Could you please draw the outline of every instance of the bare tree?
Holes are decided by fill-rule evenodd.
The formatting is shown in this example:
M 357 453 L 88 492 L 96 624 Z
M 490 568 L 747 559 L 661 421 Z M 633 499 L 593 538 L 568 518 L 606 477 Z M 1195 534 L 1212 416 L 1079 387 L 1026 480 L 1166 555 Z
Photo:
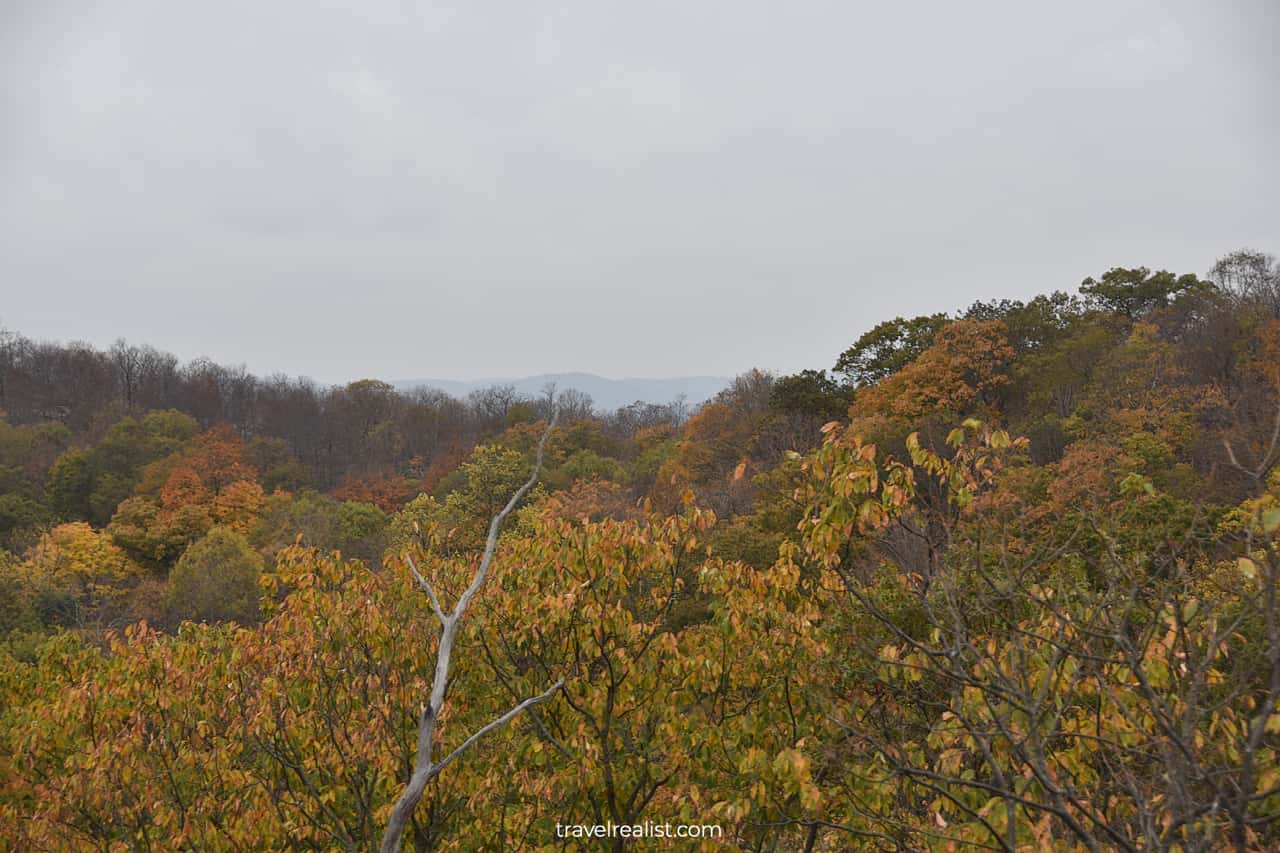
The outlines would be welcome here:
M 114 343 L 109 351 L 109 355 L 114 368 L 124 402 L 130 409 L 133 405 L 139 381 L 139 376 L 142 364 L 142 351 L 137 346 L 130 346 L 124 338 L 119 338 Z
M 565 684 L 562 678 L 541 694 L 523 700 L 504 714 L 482 727 L 441 760 L 435 762 L 432 757 L 436 721 L 443 706 L 449 679 L 451 657 L 459 626 L 468 606 L 483 585 L 492 562 L 501 528 L 507 517 L 536 483 L 541 469 L 545 444 L 558 419 L 558 411 L 553 411 L 552 417 L 537 447 L 533 470 L 529 479 L 514 493 L 505 506 L 491 521 L 483 553 L 472 579 L 450 612 L 445 612 L 435 591 L 407 553 L 406 560 L 416 580 L 428 597 L 432 610 L 440 624 L 434 676 L 429 700 L 423 709 L 419 724 L 415 765 L 408 784 L 394 806 L 380 846 L 381 853 L 396 853 L 400 848 L 403 833 L 428 783 L 444 769 L 487 734 L 502 727 L 521 712 L 549 699 Z
M 467 402 L 477 420 L 489 427 L 501 425 L 513 407 L 519 403 L 528 401 L 511 384 L 496 384 L 488 387 L 471 391 L 467 397 Z
M 16 361 L 16 353 L 18 337 L 15 333 L 0 325 L 0 416 L 4 416 L 6 412 L 8 377 L 13 368 Z
M 555 382 L 547 382 L 542 389 L 542 396 L 533 402 L 533 409 L 536 416 L 540 418 L 549 416 L 552 411 L 558 411 L 567 424 L 591 417 L 594 411 L 594 404 L 590 395 L 573 388 L 558 390 Z
M 1272 312 L 1275 316 L 1280 317 L 1280 266 L 1274 256 L 1249 249 L 1242 249 L 1219 259 L 1210 272 L 1210 278 L 1221 287 L 1241 299 L 1254 302 Z

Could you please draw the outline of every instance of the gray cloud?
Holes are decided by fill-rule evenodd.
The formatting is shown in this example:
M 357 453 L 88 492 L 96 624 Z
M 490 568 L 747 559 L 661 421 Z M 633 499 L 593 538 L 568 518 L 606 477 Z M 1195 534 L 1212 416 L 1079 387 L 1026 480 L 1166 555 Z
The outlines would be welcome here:
M 614 375 L 730 374 L 755 364 L 785 370 L 828 365 L 850 340 L 880 319 L 1076 285 L 1081 277 L 1123 263 L 1199 272 L 1241 244 L 1280 251 L 1279 6 L 1272 1 L 856 4 L 845 2 L 466 3 L 184 2 L 54 3 L 12 0 L 0 10 L 0 320 L 27 335 L 105 343 L 119 335 L 195 356 L 324 378 L 505 375 L 579 369 Z

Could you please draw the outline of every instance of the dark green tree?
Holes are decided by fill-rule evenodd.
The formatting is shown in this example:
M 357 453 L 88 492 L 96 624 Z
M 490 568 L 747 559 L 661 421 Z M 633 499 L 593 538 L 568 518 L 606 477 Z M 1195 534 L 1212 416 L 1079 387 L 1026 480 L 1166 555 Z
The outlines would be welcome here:
M 50 507 L 59 519 L 65 521 L 89 520 L 91 514 L 90 499 L 93 483 L 92 459 L 89 452 L 80 448 L 71 448 L 56 459 L 49 472 L 47 491 Z
M 858 387 L 877 383 L 895 373 L 922 353 L 931 345 L 936 334 L 948 321 L 947 314 L 940 313 L 905 319 L 901 317 L 880 323 L 863 335 L 849 348 L 839 355 L 834 367 L 834 372 L 845 375 L 850 383 Z
M 1080 291 L 1092 306 L 1131 319 L 1138 319 L 1156 309 L 1168 307 L 1183 298 L 1209 295 L 1217 289 L 1212 282 L 1202 280 L 1191 274 L 1178 275 L 1164 270 L 1153 273 L 1147 267 L 1127 268 L 1116 267 L 1103 274 L 1100 279 L 1086 278 L 1080 286 Z
M 799 373 L 777 379 L 770 390 L 769 406 L 786 414 L 808 416 L 826 420 L 844 417 L 852 398 L 847 388 L 828 376 L 825 370 L 804 370 Z
M 1005 324 L 1010 345 L 1020 354 L 1052 344 L 1068 334 L 1082 314 L 1083 308 L 1080 299 L 1061 291 L 1056 291 L 1050 294 L 1037 296 L 1025 303 L 1020 300 L 1003 299 L 975 303 L 963 313 L 964 318 L 982 321 L 999 320 Z

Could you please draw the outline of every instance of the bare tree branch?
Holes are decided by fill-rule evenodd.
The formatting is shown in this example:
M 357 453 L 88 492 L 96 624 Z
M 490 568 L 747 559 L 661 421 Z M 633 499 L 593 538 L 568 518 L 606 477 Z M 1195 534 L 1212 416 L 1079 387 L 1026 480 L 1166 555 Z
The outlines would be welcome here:
M 527 698 L 504 714 L 484 726 L 469 737 L 445 758 L 432 766 L 429 775 L 429 779 L 438 775 L 441 771 L 482 738 L 486 734 L 505 725 L 522 711 L 526 710 L 549 699 L 566 683 L 561 679 L 539 695 Z
M 461 618 L 486 579 L 496 548 L 498 536 L 505 520 L 536 483 L 542 467 L 545 445 L 558 420 L 559 412 L 554 410 L 551 419 L 537 446 L 533 469 L 529 479 L 514 493 L 501 511 L 491 520 L 484 550 L 472 580 L 449 614 L 445 614 L 433 589 L 410 559 L 409 563 L 416 580 L 428 594 L 434 611 L 441 624 L 434 675 L 429 700 L 422 710 L 419 725 L 415 764 L 407 786 L 395 803 L 380 846 L 381 853 L 397 853 L 406 827 L 428 783 L 444 768 L 484 735 L 500 727 L 523 710 L 548 699 L 563 685 L 563 679 L 538 696 L 527 699 L 499 718 L 480 729 L 439 763 L 433 763 L 431 755 L 434 747 L 435 723 L 443 706 L 450 677 L 451 657 Z
M 428 596 L 434 613 L 442 624 L 446 621 L 446 617 L 442 609 L 438 599 L 432 587 L 425 577 L 419 571 L 411 555 L 406 552 L 404 556 L 409 567 L 416 580 Z

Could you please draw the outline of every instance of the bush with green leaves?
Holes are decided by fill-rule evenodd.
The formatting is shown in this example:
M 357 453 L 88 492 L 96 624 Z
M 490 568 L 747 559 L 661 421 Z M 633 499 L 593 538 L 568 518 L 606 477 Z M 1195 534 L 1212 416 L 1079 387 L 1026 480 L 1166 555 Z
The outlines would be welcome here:
M 175 624 L 184 621 L 207 622 L 233 621 L 246 624 L 256 622 L 259 615 L 259 591 L 258 580 L 263 568 L 263 560 L 242 535 L 223 527 L 214 527 L 206 535 L 189 546 L 170 573 L 167 609 L 169 617 Z

